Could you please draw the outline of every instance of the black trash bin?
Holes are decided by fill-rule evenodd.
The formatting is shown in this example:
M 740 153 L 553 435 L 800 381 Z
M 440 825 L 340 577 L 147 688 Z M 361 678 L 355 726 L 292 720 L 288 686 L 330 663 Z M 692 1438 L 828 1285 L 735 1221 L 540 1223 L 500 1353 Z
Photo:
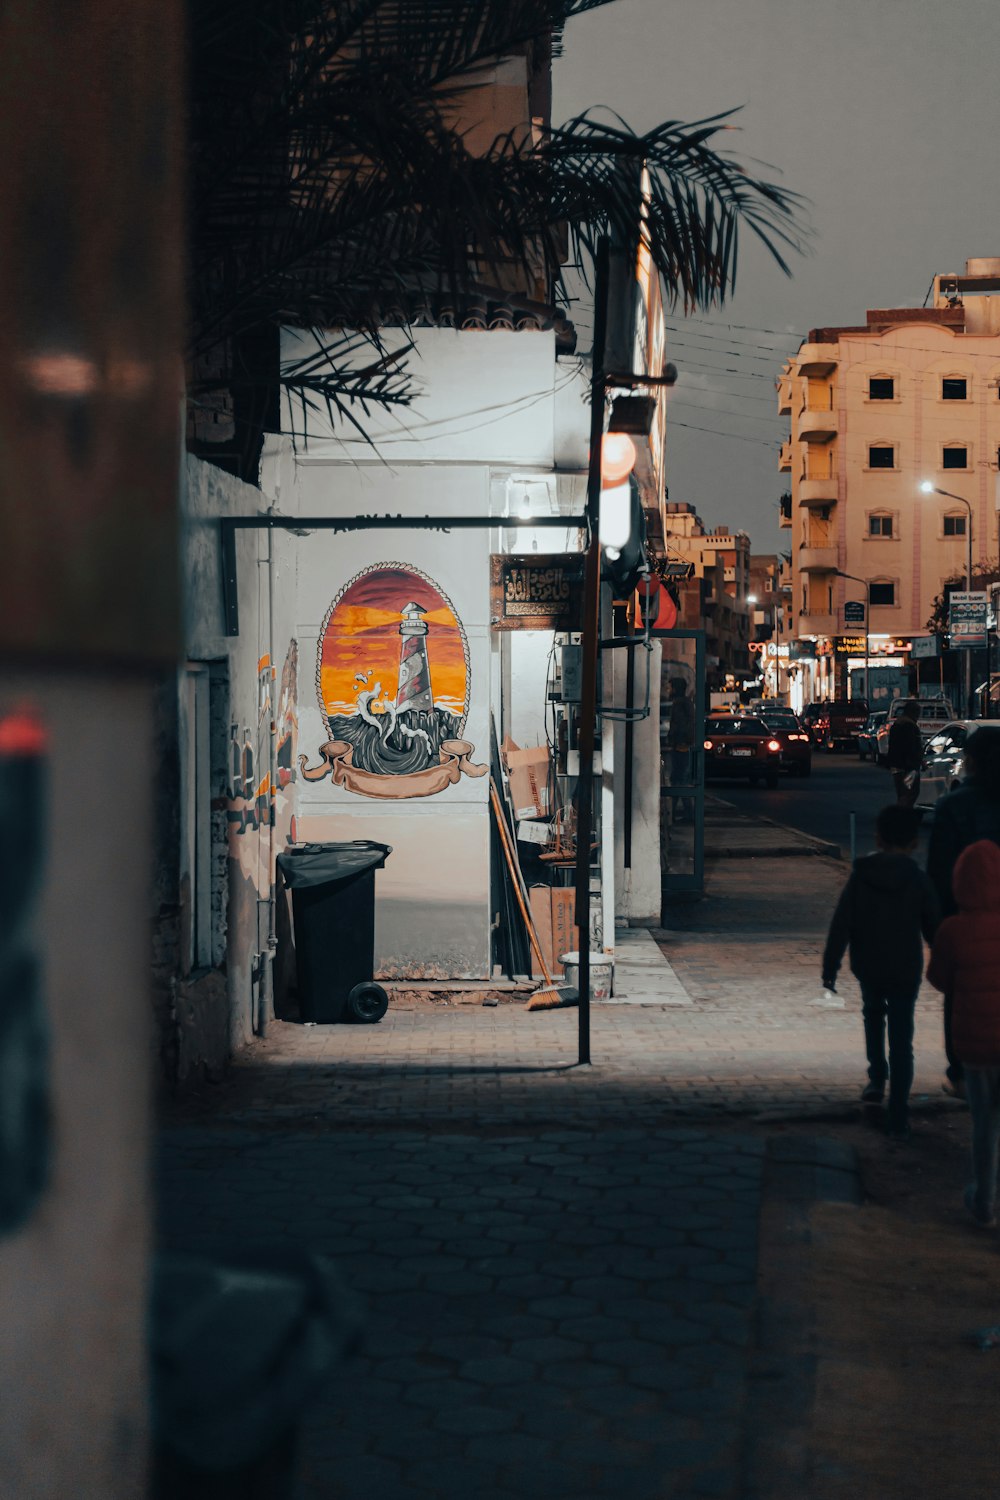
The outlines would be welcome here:
M 301 1020 L 325 1023 L 348 1021 L 371 1023 L 381 1020 L 389 1006 L 386 991 L 373 980 L 375 871 L 383 867 L 392 847 L 368 839 L 348 842 L 312 843 L 294 847 L 278 855 L 277 864 L 292 897 L 298 990 Z

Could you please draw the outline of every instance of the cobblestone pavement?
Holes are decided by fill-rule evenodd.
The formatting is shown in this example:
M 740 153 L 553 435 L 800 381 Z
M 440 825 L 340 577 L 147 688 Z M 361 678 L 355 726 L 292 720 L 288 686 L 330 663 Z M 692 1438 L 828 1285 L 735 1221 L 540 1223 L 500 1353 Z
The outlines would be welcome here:
M 578 1024 L 576 1011 L 527 1012 L 521 1003 L 393 1006 L 384 1022 L 375 1027 L 274 1025 L 265 1044 L 247 1048 L 226 1082 L 212 1092 L 208 1112 L 236 1123 L 362 1123 L 495 1125 L 589 1123 L 596 1115 L 628 1125 L 639 1110 L 704 1119 L 781 1112 L 838 1113 L 855 1108 L 865 1072 L 859 993 L 845 969 L 839 987 L 843 1009 L 820 1008 L 820 957 L 830 913 L 848 870 L 842 862 L 815 858 L 722 860 L 709 868 L 709 894 L 703 902 L 671 909 L 671 927 L 656 934 L 692 1005 L 593 1006 L 590 1068 L 576 1067 Z M 917 1006 L 915 1108 L 938 1095 L 943 1067 L 939 997 L 926 989 Z M 196 1100 L 181 1111 L 186 1118 L 205 1118 L 205 1100 Z
M 521 1005 L 401 1004 L 375 1027 L 280 1025 L 242 1056 L 227 1081 L 173 1111 L 161 1159 L 161 1241 L 224 1258 L 228 1248 L 292 1243 L 327 1253 L 370 1302 L 364 1353 L 310 1410 L 305 1430 L 304 1494 L 350 1500 L 526 1496 L 745 1499 L 748 1431 L 753 1428 L 755 1291 L 769 1119 L 855 1111 L 865 1064 L 856 985 L 844 981 L 844 1009 L 817 1008 L 821 943 L 847 865 L 811 858 L 722 860 L 710 866 L 707 900 L 673 908 L 658 939 L 693 1003 L 594 1007 L 591 1068 L 576 1067 L 577 1015 L 572 1011 L 527 1013 Z M 936 1101 L 943 1063 L 938 1004 L 928 996 L 918 1007 L 916 1107 Z
M 319 1134 L 176 1130 L 166 1137 L 161 1171 L 162 1239 L 172 1247 L 224 1258 L 227 1246 L 306 1245 L 333 1258 L 346 1280 L 368 1300 L 364 1352 L 308 1411 L 301 1464 L 303 1495 L 351 1500 L 539 1496 L 552 1500 L 742 1497 L 746 1359 L 751 1340 L 763 1142 L 755 1137 L 690 1129 L 613 1129 L 492 1135 L 401 1131 Z

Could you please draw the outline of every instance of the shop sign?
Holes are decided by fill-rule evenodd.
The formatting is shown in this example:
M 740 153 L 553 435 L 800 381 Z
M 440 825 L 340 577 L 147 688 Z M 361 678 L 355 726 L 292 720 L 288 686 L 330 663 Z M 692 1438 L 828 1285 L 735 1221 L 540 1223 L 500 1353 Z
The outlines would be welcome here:
M 911 654 L 913 659 L 917 660 L 937 657 L 940 653 L 940 637 L 936 634 L 923 637 L 915 637 L 912 642 L 912 649 Z
M 861 625 L 865 623 L 865 603 L 861 601 L 847 601 L 844 606 L 844 616 L 845 624 L 852 625 Z
M 949 631 L 951 648 L 972 649 L 986 647 L 988 640 L 988 609 L 989 597 L 987 591 L 955 591 L 949 597 Z
M 858 635 L 841 636 L 835 637 L 835 652 L 837 656 L 851 656 L 876 658 L 889 656 L 910 650 L 911 642 L 908 638 L 877 636 L 866 637 L 863 633 Z
M 491 560 L 491 623 L 493 628 L 503 630 L 579 630 L 582 611 L 583 555 L 533 553 L 525 555 L 492 555 Z
M 816 641 L 805 639 L 791 641 L 788 646 L 789 656 L 792 661 L 800 660 L 817 659 Z

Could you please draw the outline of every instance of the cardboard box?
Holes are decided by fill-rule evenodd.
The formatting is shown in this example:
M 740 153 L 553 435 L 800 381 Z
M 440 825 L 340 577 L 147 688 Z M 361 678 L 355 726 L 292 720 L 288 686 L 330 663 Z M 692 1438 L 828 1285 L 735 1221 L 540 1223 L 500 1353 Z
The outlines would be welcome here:
M 549 780 L 550 757 L 547 745 L 521 749 L 513 746 L 513 742 L 505 739 L 504 750 L 511 799 L 517 819 L 544 817 L 550 812 Z
M 574 920 L 575 914 L 575 890 L 571 888 L 553 888 L 550 893 L 551 903 L 552 944 L 553 958 L 553 974 L 563 975 L 563 967 L 559 960 L 562 954 L 579 950 L 579 930 Z
M 529 902 L 532 919 L 543 955 L 551 973 L 553 969 L 553 935 L 552 928 L 551 891 L 548 885 L 534 885 L 529 890 Z M 531 951 L 532 977 L 542 978 L 542 972 L 532 948 Z

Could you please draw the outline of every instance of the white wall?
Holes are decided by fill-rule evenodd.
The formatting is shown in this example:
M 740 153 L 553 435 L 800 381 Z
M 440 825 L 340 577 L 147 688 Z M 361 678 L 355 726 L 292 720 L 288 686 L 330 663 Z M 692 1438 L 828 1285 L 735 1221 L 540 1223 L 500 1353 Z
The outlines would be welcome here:
M 307 526 L 309 518 L 366 515 L 487 516 L 503 504 L 511 477 L 548 475 L 554 507 L 567 511 L 580 508 L 587 433 L 586 387 L 577 360 L 557 360 L 552 332 L 416 330 L 417 348 L 408 360 L 416 391 L 412 407 L 360 417 L 374 442 L 366 444 L 345 421 L 311 421 L 309 442 L 269 441 L 261 467 L 265 505 L 272 499 Z M 376 963 L 383 973 L 434 977 L 483 976 L 489 973 L 489 838 L 488 777 L 464 776 L 435 795 L 394 800 L 359 796 L 328 776 L 296 783 L 298 838 L 375 838 L 395 850 L 376 881 Z M 319 752 L 329 736 L 317 684 L 324 618 L 346 584 L 364 570 L 393 563 L 418 569 L 447 597 L 464 629 L 468 647 L 471 690 L 464 737 L 473 744 L 472 762 L 488 767 L 491 699 L 496 703 L 499 678 L 489 616 L 489 555 L 499 540 L 487 527 L 446 531 L 370 528 L 342 533 L 321 529 L 290 543 L 295 555 L 293 624 L 300 660 L 300 747 L 310 771 L 322 765 Z M 544 658 L 551 636 L 520 636 L 515 722 L 527 743 L 544 736 Z M 314 350 L 310 337 L 286 331 L 281 348 L 286 362 Z M 537 529 L 537 546 L 558 550 L 566 544 L 566 532 Z M 300 425 L 301 414 L 286 403 L 285 427 Z M 386 345 L 398 348 L 404 335 L 386 329 Z
M 624 868 L 624 831 L 628 811 L 623 793 L 626 756 L 626 725 L 615 724 L 615 751 L 620 793 L 615 805 L 615 919 L 630 925 L 660 926 L 661 912 L 660 807 L 660 723 L 661 643 L 655 640 L 650 660 L 649 716 L 633 725 L 632 813 L 631 869 Z M 624 707 L 626 701 L 627 652 L 621 650 L 614 653 L 614 702 Z M 635 650 L 634 706 L 641 707 L 645 701 L 646 675 L 645 651 Z
M 219 517 L 260 515 L 270 502 L 261 492 L 212 465 L 189 456 L 185 472 L 183 550 L 185 652 L 189 660 L 219 663 L 228 681 L 228 721 L 241 744 L 250 743 L 254 753 L 254 779 L 258 783 L 268 774 L 270 716 L 260 713 L 258 663 L 274 649 L 275 697 L 293 644 L 296 591 L 296 539 L 279 530 L 271 532 L 274 579 L 274 623 L 269 622 L 268 579 L 268 532 L 262 528 L 236 531 L 239 635 L 226 636 L 221 582 Z M 275 854 L 284 846 L 293 810 L 293 784 L 278 793 L 274 842 L 266 825 L 254 827 L 258 811 L 246 797 L 233 797 L 231 754 L 227 747 L 225 780 L 212 793 L 228 799 L 228 889 L 226 907 L 227 976 L 230 1045 L 236 1049 L 251 1037 L 256 999 L 252 975 L 255 957 L 266 945 L 267 901 Z

